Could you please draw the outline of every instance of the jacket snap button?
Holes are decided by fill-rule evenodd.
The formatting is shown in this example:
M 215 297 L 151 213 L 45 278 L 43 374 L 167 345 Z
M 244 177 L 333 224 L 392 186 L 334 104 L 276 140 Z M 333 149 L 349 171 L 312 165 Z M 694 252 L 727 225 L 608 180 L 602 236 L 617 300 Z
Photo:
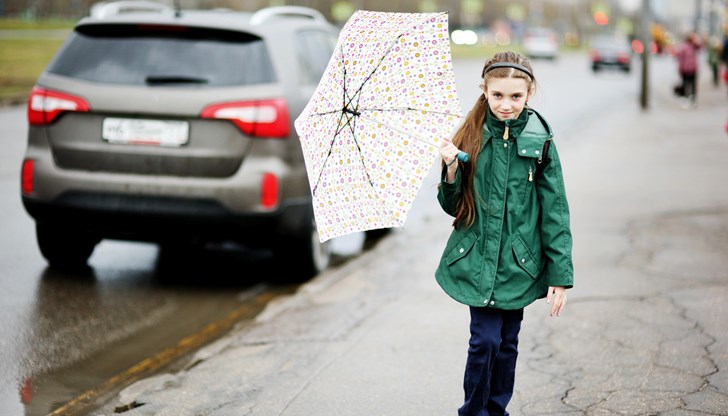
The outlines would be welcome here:
M 504 143 L 504 148 L 507 148 L 508 146 L 508 144 L 506 143 Z
M 492 301 L 491 300 L 490 305 L 494 305 L 494 303 L 496 302 Z
M 521 258 L 521 262 L 524 263 L 526 263 L 524 262 L 526 261 L 524 257 L 522 260 Z
M 464 251 L 464 248 L 460 248 L 459 251 L 461 253 L 465 252 Z
M 524 149 L 523 151 L 522 149 L 522 153 L 524 154 L 528 152 Z

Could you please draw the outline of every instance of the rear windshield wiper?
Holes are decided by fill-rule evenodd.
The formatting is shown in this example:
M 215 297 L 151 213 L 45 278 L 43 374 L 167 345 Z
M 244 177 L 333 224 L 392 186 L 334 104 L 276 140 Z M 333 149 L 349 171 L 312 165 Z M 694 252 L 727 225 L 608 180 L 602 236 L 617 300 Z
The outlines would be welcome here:
M 205 84 L 209 82 L 207 79 L 195 77 L 175 75 L 156 75 L 154 76 L 148 76 L 145 78 L 145 82 L 150 85 L 171 84 Z

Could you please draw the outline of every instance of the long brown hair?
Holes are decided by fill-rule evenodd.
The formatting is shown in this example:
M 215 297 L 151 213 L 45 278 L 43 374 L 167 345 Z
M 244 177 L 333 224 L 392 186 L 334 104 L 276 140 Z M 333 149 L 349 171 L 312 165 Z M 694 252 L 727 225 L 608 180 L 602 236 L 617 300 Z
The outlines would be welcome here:
M 462 192 L 457 207 L 453 226 L 464 224 L 468 228 L 475 222 L 476 210 L 474 188 L 475 169 L 482 142 L 482 129 L 488 113 L 488 103 L 485 95 L 481 93 L 475 104 L 453 137 L 452 143 L 462 151 L 469 153 L 471 160 L 467 163 L 460 163 Z M 521 70 L 504 67 L 487 70 L 491 65 L 500 62 L 508 62 L 524 66 L 533 74 L 529 60 L 521 55 L 511 51 L 498 53 L 485 62 L 481 75 L 482 80 L 481 89 L 485 89 L 490 79 L 497 78 L 523 78 L 527 83 L 529 92 L 535 91 L 535 80 Z

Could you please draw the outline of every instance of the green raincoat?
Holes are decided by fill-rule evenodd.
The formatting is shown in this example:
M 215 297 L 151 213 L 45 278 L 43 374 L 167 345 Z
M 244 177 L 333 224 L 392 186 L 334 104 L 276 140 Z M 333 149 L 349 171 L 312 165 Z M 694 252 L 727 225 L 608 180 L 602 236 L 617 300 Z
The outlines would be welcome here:
M 484 126 L 481 150 L 476 162 L 476 176 L 474 184 L 476 211 L 475 222 L 469 228 L 460 223 L 451 233 L 435 275 L 438 282 L 448 295 L 460 302 L 472 306 L 483 306 L 507 310 L 519 309 L 546 295 L 548 286 L 562 286 L 568 288 L 573 286 L 572 240 L 568 207 L 558 153 L 552 141 L 545 158 L 541 158 L 545 142 L 552 139 L 552 130 L 542 116 L 532 109 L 524 109 L 518 119 L 502 121 L 490 113 Z M 438 201 L 446 213 L 455 217 L 457 204 L 461 194 L 461 175 L 459 167 L 454 183 L 446 183 L 444 168 L 438 194 Z M 509 125 L 509 134 L 503 138 L 505 125 Z

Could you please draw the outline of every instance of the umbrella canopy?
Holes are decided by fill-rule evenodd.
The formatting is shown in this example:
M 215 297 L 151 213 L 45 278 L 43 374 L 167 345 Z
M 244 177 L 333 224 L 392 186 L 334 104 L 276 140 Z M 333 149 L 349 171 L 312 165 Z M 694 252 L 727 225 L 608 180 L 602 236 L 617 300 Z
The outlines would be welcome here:
M 449 137 L 462 116 L 455 86 L 449 42 L 447 13 L 393 13 L 357 11 L 342 29 L 335 51 L 313 96 L 295 123 L 301 142 L 313 198 L 314 213 L 321 241 L 357 231 L 402 226 L 420 187 L 436 157 L 441 140 Z

